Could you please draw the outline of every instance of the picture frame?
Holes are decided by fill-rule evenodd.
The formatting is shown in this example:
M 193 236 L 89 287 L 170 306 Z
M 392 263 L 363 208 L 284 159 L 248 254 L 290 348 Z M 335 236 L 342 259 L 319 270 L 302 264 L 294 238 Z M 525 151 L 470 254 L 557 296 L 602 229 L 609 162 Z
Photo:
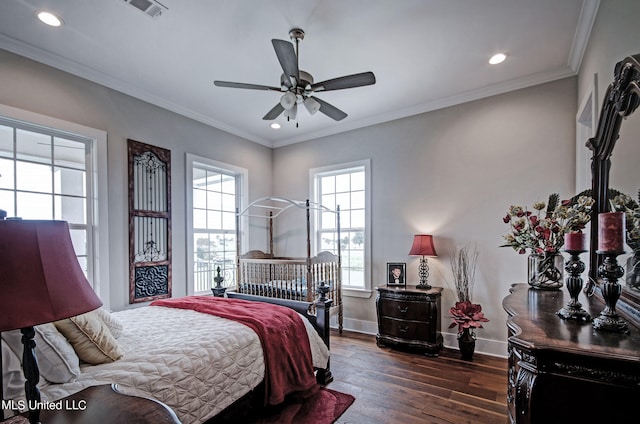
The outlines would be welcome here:
M 402 262 L 387 262 L 387 286 L 406 286 L 406 263 Z

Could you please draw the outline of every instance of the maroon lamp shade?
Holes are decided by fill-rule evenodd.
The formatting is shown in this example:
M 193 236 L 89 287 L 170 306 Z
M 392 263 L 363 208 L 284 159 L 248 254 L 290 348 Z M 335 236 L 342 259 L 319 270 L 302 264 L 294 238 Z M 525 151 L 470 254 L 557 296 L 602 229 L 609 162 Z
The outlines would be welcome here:
M 409 253 L 409 255 L 414 256 L 432 256 L 436 257 L 437 255 L 433 242 L 433 238 L 432 235 L 415 235 L 414 238 L 413 244 Z
M 52 322 L 87 312 L 100 307 L 102 303 L 88 282 L 79 264 L 74 251 L 67 221 L 15 220 L 0 220 L 0 332 Z

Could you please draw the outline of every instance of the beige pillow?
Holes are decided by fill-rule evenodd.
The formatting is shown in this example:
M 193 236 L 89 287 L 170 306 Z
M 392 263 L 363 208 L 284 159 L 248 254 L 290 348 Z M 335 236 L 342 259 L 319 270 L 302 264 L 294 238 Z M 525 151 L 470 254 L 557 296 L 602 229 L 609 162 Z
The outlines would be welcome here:
M 65 383 L 74 379 L 80 375 L 79 359 L 74 350 L 67 340 L 56 328 L 52 323 L 39 325 L 34 327 L 35 333 L 34 339 L 35 343 L 35 353 L 38 363 L 39 372 L 42 377 L 52 383 Z M 21 361 L 22 358 L 23 346 L 21 341 L 22 335 L 19 329 L 2 333 L 2 339 L 10 348 Z
M 120 358 L 122 354 L 120 347 L 107 326 L 94 310 L 77 316 L 54 322 L 56 327 L 67 339 L 70 342 L 81 361 L 94 365 L 105 363 L 112 362 Z
M 107 326 L 111 332 L 115 339 L 119 338 L 122 334 L 123 330 L 123 326 L 122 322 L 108 311 L 102 307 L 100 307 L 94 311 L 104 322 Z

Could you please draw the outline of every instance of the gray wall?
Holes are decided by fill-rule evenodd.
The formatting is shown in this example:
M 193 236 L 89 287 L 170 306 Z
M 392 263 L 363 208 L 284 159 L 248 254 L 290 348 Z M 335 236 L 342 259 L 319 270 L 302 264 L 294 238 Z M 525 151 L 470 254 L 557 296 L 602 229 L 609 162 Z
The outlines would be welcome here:
M 109 203 L 101 205 L 109 208 L 109 229 L 110 307 L 117 310 L 128 306 L 128 216 L 127 189 L 127 138 L 172 150 L 172 168 L 173 294 L 178 297 L 187 293 L 186 277 L 185 192 L 185 154 L 190 153 L 249 169 L 249 192 L 250 200 L 272 194 L 272 150 L 88 81 L 7 52 L 0 49 L 0 103 L 10 106 L 99 129 L 108 132 L 108 155 Z M 264 233 L 259 233 L 253 239 L 265 238 Z
M 538 200 L 546 200 L 550 193 L 559 192 L 563 198 L 574 195 L 574 153 L 577 78 L 569 78 L 538 86 L 304 143 L 278 148 L 274 152 L 274 189 L 278 195 L 299 199 L 309 196 L 309 168 L 336 164 L 370 158 L 372 179 L 372 281 L 374 286 L 384 283 L 386 262 L 407 262 L 408 280 L 417 281 L 418 258 L 407 256 L 415 233 L 433 233 L 438 257 L 429 259 L 431 284 L 453 288 L 450 267 L 450 254 L 455 247 L 469 243 L 477 244 L 479 259 L 473 300 L 482 305 L 490 321 L 477 337 L 499 341 L 506 340 L 505 314 L 500 304 L 511 284 L 526 280 L 526 257 L 508 248 L 499 248 L 507 228 L 502 219 L 511 204 L 529 205 Z M 375 295 L 367 299 L 346 298 L 345 314 L 350 326 L 367 330 L 375 320 Z M 289 254 L 304 250 L 304 233 L 298 232 L 295 239 L 281 239 L 278 253 Z M 443 331 L 448 324 L 448 309 L 455 301 L 451 290 L 446 290 L 443 299 Z M 493 353 L 507 354 L 506 350 Z

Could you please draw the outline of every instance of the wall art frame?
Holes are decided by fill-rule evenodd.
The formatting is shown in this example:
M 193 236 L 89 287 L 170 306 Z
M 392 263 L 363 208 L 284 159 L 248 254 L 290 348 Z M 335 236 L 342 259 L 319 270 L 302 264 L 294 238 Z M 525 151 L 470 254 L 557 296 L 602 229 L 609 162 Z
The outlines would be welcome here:
M 128 139 L 128 192 L 129 214 L 129 299 L 131 304 L 172 297 L 172 269 L 171 260 L 172 256 L 171 237 L 171 154 L 169 150 Z

